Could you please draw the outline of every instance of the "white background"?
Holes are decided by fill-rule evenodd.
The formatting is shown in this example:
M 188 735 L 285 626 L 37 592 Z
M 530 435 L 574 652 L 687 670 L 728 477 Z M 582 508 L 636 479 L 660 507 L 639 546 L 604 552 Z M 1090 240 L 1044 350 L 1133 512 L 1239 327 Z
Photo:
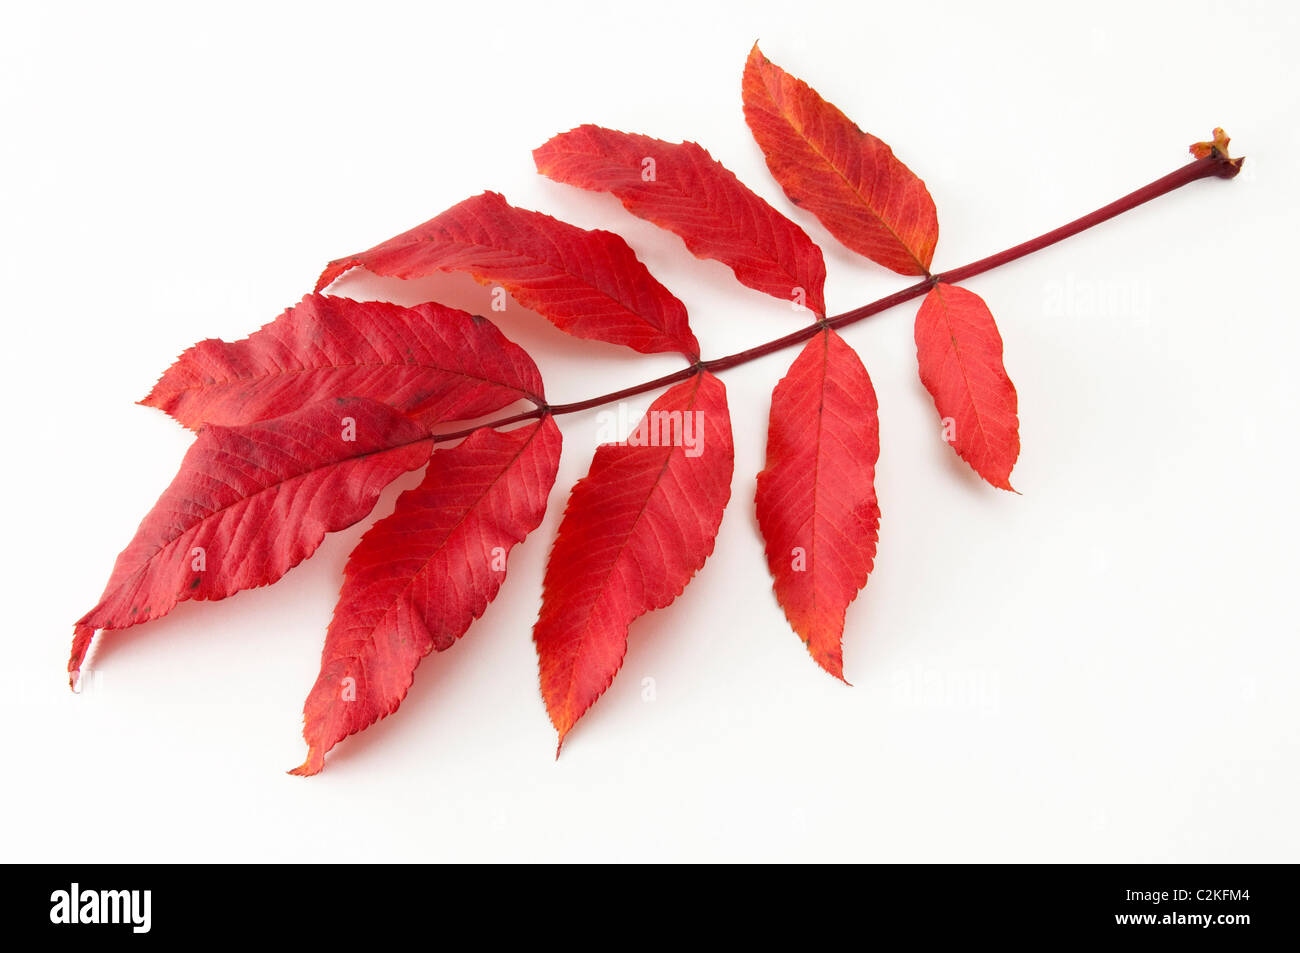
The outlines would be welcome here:
M 1296 297 L 1297 13 L 1294 3 L 1020 5 L 676 2 L 632 4 L 10 5 L 0 37 L 0 272 L 3 276 L 3 771 L 0 858 L 41 861 L 738 859 L 1152 861 L 1297 860 L 1297 464 Z M 160 412 L 132 405 L 182 349 L 205 336 L 242 337 L 300 298 L 327 260 L 378 242 L 487 187 L 583 226 L 615 228 L 689 308 L 706 357 L 729 353 L 793 330 L 799 318 L 602 197 L 536 176 L 529 150 L 582 121 L 701 143 L 825 247 L 832 313 L 878 298 L 907 282 L 849 253 L 781 196 L 741 118 L 739 74 L 754 39 L 887 143 L 930 185 L 942 222 L 936 269 L 954 267 L 1052 228 L 1179 166 L 1189 144 L 1222 123 L 1250 160 L 1238 181 L 1206 180 L 970 284 L 995 310 L 1020 400 L 1023 449 L 1010 495 L 983 486 L 941 441 L 933 406 L 917 380 L 909 304 L 845 332 L 870 368 L 881 403 L 881 537 L 876 571 L 848 617 L 845 688 L 813 665 L 773 600 L 751 506 L 772 387 L 795 355 L 788 351 L 726 373 L 737 446 L 733 497 L 713 556 L 677 604 L 634 624 L 625 668 L 555 759 L 530 639 L 544 565 L 569 487 L 585 472 L 598 435 L 595 413 L 564 418 L 565 456 L 545 524 L 513 554 L 504 592 L 455 649 L 425 661 L 399 713 L 337 748 L 314 780 L 285 775 L 304 755 L 298 729 L 345 558 L 368 522 L 338 534 L 278 584 L 106 637 L 94 656 L 95 692 L 72 696 L 63 675 L 73 621 L 95 602 L 116 555 L 174 472 L 190 438 Z M 678 363 L 570 338 L 514 304 L 499 321 L 542 365 L 552 401 L 575 400 L 674 370 Z M 407 283 L 351 277 L 337 291 L 410 303 L 432 298 L 488 314 L 488 292 L 462 276 Z M 381 515 L 416 474 L 384 493 Z

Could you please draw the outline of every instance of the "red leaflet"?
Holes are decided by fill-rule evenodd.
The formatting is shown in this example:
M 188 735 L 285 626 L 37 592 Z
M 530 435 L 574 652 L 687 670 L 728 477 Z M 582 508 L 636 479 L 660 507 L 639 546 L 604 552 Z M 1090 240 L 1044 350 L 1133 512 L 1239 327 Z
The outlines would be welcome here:
M 879 450 L 877 404 L 870 378 L 856 353 L 833 329 L 827 329 L 810 340 L 773 392 L 765 468 L 758 476 L 756 506 L 775 592 L 794 631 L 805 641 L 812 657 L 828 672 L 843 680 L 841 641 L 847 607 L 866 583 L 875 556 L 880 514 L 874 488 L 874 472 Z
M 339 741 L 395 711 L 406 694 L 421 657 L 450 647 L 484 611 L 503 583 L 508 552 L 541 522 L 560 459 L 561 434 L 549 415 L 537 423 L 502 434 L 484 427 L 453 449 L 435 452 L 422 485 L 401 495 L 392 514 L 369 529 L 349 558 L 342 591 L 325 641 L 320 674 L 306 702 L 304 736 L 310 748 L 306 761 L 290 773 L 307 776 L 321 771 L 325 753 Z
M 985 303 L 976 294 L 956 286 L 940 283 L 928 293 L 917 313 L 915 331 L 920 376 L 944 421 L 944 437 L 977 473 L 995 487 L 1010 490 L 1009 476 L 1019 453 L 1017 393 L 1002 364 L 1003 344 L 993 317 Z
M 730 267 L 742 284 L 782 299 L 801 301 L 817 315 L 825 315 L 823 291 L 826 271 L 821 251 L 800 227 L 775 210 L 694 142 L 675 143 L 585 124 L 553 138 L 533 152 L 538 171 L 555 180 L 593 191 L 607 191 L 618 197 L 629 212 L 678 234 L 696 257 L 717 259 Z
M 765 155 L 769 169 L 793 203 L 811 211 L 838 240 L 853 250 L 903 275 L 927 275 L 938 236 L 936 208 L 923 182 L 895 157 L 888 145 L 866 133 L 808 85 L 769 61 L 754 45 L 744 71 L 742 91 L 746 121 Z
M 670 605 L 709 556 L 729 496 L 734 456 L 724 384 L 705 371 L 660 395 L 624 444 L 604 444 L 597 450 L 588 475 L 575 485 L 546 570 L 543 603 L 534 633 L 540 664 L 541 691 L 561 744 L 573 725 L 607 688 L 623 661 L 629 624 L 645 612 Z
M 132 541 L 119 556 L 100 602 L 77 622 L 69 666 L 74 681 L 96 630 L 119 629 L 161 617 L 183 600 L 217 600 L 242 590 L 270 584 L 315 551 L 326 533 L 348 527 L 367 515 L 384 487 L 402 473 L 424 465 L 432 448 L 426 429 L 382 404 L 362 398 L 321 402 L 275 419 L 235 428 L 205 426 L 183 460 L 180 471 L 141 524 Z
M 522 399 L 540 401 L 543 392 L 541 379 L 533 360 L 486 319 L 432 302 L 406 308 L 382 302 L 363 302 L 321 295 L 310 295 L 246 339 L 231 343 L 215 339 L 204 340 L 184 352 L 141 403 L 161 409 L 194 430 L 205 422 L 231 426 L 275 417 L 324 398 L 353 396 L 373 398 L 430 423 L 480 417 Z
M 691 358 L 698 358 L 698 344 L 689 327 L 684 305 L 652 277 L 621 236 L 606 231 L 582 229 L 543 214 L 511 207 L 499 193 L 487 192 L 460 202 L 434 218 L 367 251 L 331 262 L 316 284 L 319 292 L 353 266 L 362 266 L 379 275 L 413 279 L 442 271 L 465 271 L 484 284 L 501 284 L 524 306 L 543 315 L 561 329 L 576 336 L 625 345 L 645 353 L 679 351 Z

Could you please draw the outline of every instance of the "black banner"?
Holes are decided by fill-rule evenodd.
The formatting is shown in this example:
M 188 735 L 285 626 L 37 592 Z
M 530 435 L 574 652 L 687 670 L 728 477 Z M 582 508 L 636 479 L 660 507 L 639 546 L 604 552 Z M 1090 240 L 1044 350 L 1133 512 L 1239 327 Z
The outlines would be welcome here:
M 10 932 L 91 944 L 250 938 L 371 942 L 411 931 L 430 940 L 460 936 L 462 929 L 487 929 L 498 942 L 514 929 L 537 940 L 581 935 L 583 946 L 621 943 L 634 934 L 679 943 L 698 929 L 737 936 L 767 935 L 778 925 L 821 943 L 828 927 L 873 942 L 900 935 L 926 941 L 1015 938 L 1134 939 L 1235 945 L 1257 939 L 1286 940 L 1293 935 L 1292 868 L 1229 865 L 1089 866 L 810 867 L 791 869 L 697 867 L 664 871 L 593 872 L 582 867 L 513 869 L 508 867 L 332 866 L 55 866 L 14 868 L 0 908 Z

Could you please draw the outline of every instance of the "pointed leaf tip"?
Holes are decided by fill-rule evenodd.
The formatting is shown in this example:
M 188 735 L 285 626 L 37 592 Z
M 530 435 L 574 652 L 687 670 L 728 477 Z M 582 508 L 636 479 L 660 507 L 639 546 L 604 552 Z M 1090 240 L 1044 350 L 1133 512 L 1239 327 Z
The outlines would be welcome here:
M 323 753 L 317 747 L 310 747 L 307 757 L 301 765 L 287 771 L 289 775 L 301 777 L 309 777 L 320 773 L 323 768 L 324 758 Z

